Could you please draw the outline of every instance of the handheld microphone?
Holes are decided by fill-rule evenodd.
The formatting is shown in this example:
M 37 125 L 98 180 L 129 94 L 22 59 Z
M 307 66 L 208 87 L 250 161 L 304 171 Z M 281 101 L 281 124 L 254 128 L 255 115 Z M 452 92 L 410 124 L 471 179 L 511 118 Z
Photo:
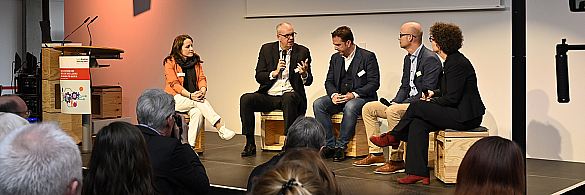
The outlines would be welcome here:
M 391 103 L 387 100 L 384 98 L 380 98 L 380 102 L 385 105 L 389 107 L 391 106 Z
M 89 28 L 89 24 L 90 24 L 95 21 L 98 17 L 99 16 L 95 16 L 87 25 L 87 27 L 90 39 L 89 46 L 92 46 L 92 38 L 91 33 Z
M 82 26 L 86 23 L 87 23 L 87 22 L 90 18 L 91 17 L 87 17 L 81 25 L 79 26 L 73 31 L 63 39 L 62 46 L 63 46 L 66 39 L 76 31 Z
M 286 59 L 287 51 L 286 50 L 282 50 L 282 58 L 284 62 L 285 60 L 285 65 L 286 63 Z M 281 71 L 284 71 L 284 69 L 281 69 Z

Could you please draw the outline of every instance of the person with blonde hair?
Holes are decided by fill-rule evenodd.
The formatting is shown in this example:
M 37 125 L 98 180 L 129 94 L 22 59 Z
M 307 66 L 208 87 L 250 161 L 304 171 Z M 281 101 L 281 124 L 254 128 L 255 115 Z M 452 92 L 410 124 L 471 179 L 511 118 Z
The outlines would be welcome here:
M 297 148 L 283 156 L 282 160 L 278 163 L 276 167 L 265 173 L 258 181 L 257 185 L 252 189 L 250 194 L 257 195 L 330 195 L 342 195 L 341 191 L 334 176 L 333 172 L 328 169 L 320 155 L 315 149 L 309 148 Z

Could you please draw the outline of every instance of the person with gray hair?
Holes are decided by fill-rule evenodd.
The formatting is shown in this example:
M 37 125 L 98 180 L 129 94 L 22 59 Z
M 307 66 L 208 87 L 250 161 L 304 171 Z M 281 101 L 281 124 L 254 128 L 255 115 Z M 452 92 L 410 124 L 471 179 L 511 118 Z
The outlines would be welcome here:
M 7 134 L 16 129 L 26 125 L 30 123 L 25 119 L 15 114 L 11 113 L 0 112 L 0 140 L 7 135 Z
M 71 194 L 79 194 L 81 190 L 82 180 L 82 162 L 80 152 L 77 145 L 71 137 L 66 133 L 55 123 L 38 123 L 25 126 L 11 132 L 0 141 L 0 184 L 0 194 L 50 194 L 54 195 Z
M 285 154 L 290 151 L 297 148 L 308 148 L 313 149 L 320 152 L 326 143 L 326 139 L 325 130 L 319 121 L 312 117 L 299 116 L 290 127 L 288 134 L 285 141 L 284 148 L 284 152 L 280 154 L 273 157 L 272 159 L 265 163 L 256 167 L 251 173 L 248 180 L 247 189 L 251 190 L 256 183 L 258 179 L 262 177 L 265 173 L 274 167 Z
M 155 183 L 162 194 L 170 195 L 175 194 L 205 194 L 209 191 L 210 185 L 204 166 L 200 161 L 197 155 L 191 148 L 188 142 L 188 131 L 189 127 L 185 121 L 183 116 L 179 114 L 175 114 L 175 101 L 173 96 L 160 89 L 152 88 L 144 91 L 138 99 L 136 109 L 138 124 L 137 126 L 142 133 L 144 137 L 153 168 Z M 182 133 L 177 125 L 180 125 L 183 129 Z M 181 124 L 177 124 L 177 120 L 181 121 Z

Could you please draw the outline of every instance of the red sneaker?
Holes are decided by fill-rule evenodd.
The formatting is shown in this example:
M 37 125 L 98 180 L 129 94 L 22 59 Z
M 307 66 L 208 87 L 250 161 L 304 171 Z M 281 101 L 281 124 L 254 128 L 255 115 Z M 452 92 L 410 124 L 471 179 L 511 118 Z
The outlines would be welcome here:
M 425 177 L 413 175 L 409 175 L 408 177 L 404 178 L 402 178 L 398 179 L 398 182 L 402 184 L 413 184 L 421 180 L 422 180 L 424 185 L 429 185 L 430 183 L 430 177 Z
M 369 138 L 372 143 L 380 147 L 391 146 L 392 146 L 393 149 L 397 149 L 400 143 L 400 140 L 397 139 L 393 136 L 389 134 L 385 133 L 378 136 L 372 136 Z

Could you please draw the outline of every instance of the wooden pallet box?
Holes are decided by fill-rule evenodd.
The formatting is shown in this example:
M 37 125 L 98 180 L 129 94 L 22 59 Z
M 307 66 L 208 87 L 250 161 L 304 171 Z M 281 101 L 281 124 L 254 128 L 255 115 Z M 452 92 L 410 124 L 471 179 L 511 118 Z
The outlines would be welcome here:
M 42 111 L 52 113 L 61 112 L 61 101 L 60 84 L 60 80 L 42 80 Z
M 203 153 L 205 150 L 205 122 L 203 122 L 199 131 L 197 137 L 195 141 L 195 145 L 193 149 L 196 153 Z M 186 123 L 189 123 L 190 121 L 190 116 L 187 114 L 182 114 L 186 117 L 185 118 Z
M 61 56 L 61 51 L 49 47 L 46 47 L 42 48 L 42 79 L 47 80 L 59 80 L 60 78 L 59 56 Z M 65 56 L 72 55 L 73 55 L 73 52 L 63 52 Z
M 122 88 L 119 86 L 93 86 L 92 89 L 92 118 L 118 118 L 122 116 Z
M 284 119 L 282 111 L 277 110 L 270 112 L 261 112 L 261 150 L 282 150 L 284 143 L 285 138 L 284 133 Z
M 348 144 L 348 148 L 346 151 L 346 156 L 355 157 L 361 156 L 365 156 L 369 154 L 368 138 L 365 129 L 365 125 L 361 116 L 359 116 L 355 128 L 355 132 L 353 136 Z M 342 122 L 343 114 L 339 113 L 331 116 L 331 119 L 333 124 L 333 128 L 335 136 L 335 139 L 337 139 L 339 135 L 341 120 Z
M 458 168 L 467 151 L 475 142 L 484 137 L 490 136 L 486 127 L 485 131 L 474 132 L 462 131 L 438 131 L 437 134 L 435 149 L 437 154 L 436 158 L 435 173 L 435 177 L 445 183 L 456 183 Z
M 75 143 L 83 142 L 82 141 L 82 115 L 80 114 L 73 114 L 55 113 L 43 112 L 43 122 L 52 121 L 56 121 L 64 131 L 74 139 Z

